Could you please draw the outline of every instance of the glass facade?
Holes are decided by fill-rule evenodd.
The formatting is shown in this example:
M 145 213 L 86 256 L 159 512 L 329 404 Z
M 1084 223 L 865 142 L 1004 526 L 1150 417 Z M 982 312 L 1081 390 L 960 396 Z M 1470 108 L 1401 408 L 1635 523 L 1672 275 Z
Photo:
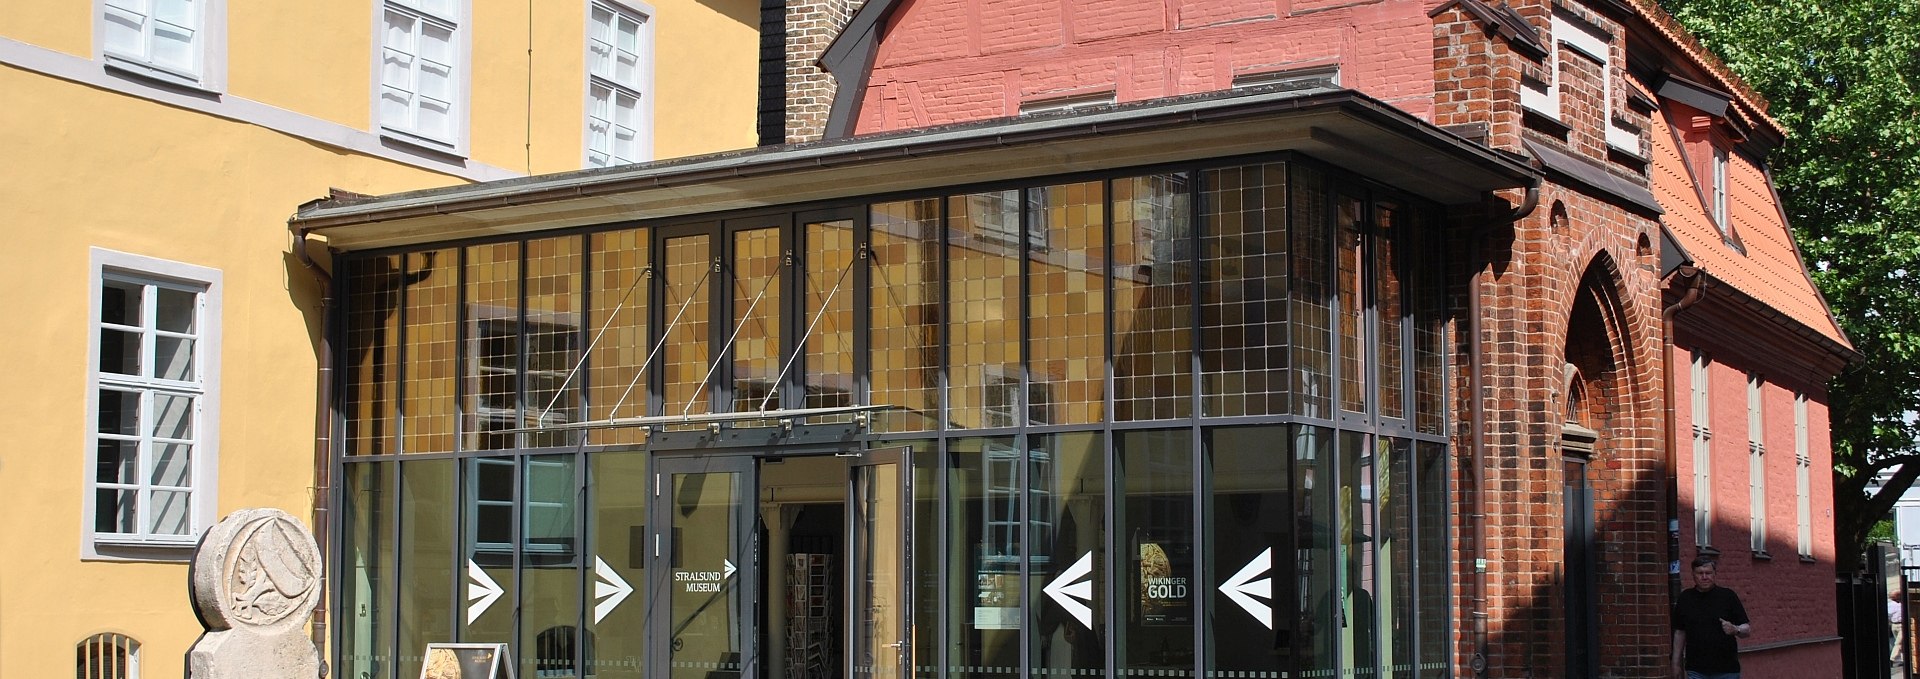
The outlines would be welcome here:
M 861 203 L 809 206 L 356 255 L 343 262 L 338 507 L 336 666 L 351 679 L 416 677 L 427 642 L 508 643 L 522 677 L 738 676 L 754 679 L 812 679 L 815 619 L 831 621 L 817 676 L 1012 677 L 1438 677 L 1450 671 L 1445 306 L 1432 206 L 1306 158 L 1283 157 L 1057 178 Z M 894 508 L 854 541 L 799 516 L 850 500 L 856 478 L 866 506 Z M 904 446 L 903 461 L 853 477 L 833 464 Z

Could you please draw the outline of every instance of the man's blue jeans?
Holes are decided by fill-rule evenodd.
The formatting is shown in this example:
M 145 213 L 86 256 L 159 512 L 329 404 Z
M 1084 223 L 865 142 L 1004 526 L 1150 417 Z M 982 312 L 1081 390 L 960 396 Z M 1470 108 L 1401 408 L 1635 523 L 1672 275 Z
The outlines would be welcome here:
M 1708 673 L 1689 670 L 1685 672 L 1687 679 L 1740 679 L 1740 672 L 1720 673 Z

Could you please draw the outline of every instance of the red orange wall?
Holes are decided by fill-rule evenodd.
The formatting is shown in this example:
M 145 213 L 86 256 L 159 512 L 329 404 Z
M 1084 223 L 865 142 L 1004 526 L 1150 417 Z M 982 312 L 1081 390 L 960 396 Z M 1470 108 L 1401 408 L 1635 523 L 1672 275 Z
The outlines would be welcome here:
M 1704 346 L 1713 361 L 1709 370 L 1714 522 L 1710 543 L 1720 551 L 1719 583 L 1740 593 L 1754 626 L 1754 637 L 1741 643 L 1744 648 L 1799 641 L 1811 642 L 1743 653 L 1741 661 L 1746 676 L 1816 676 L 1839 666 L 1839 642 L 1830 640 L 1837 629 L 1833 584 L 1835 544 L 1832 516 L 1831 447 L 1824 387 L 1780 381 L 1765 372 L 1767 365 L 1748 359 L 1742 363 L 1737 350 Z M 1674 443 L 1681 506 L 1682 586 L 1693 585 L 1686 566 L 1697 554 L 1691 507 L 1695 506 L 1691 434 L 1692 408 L 1691 346 L 1676 346 L 1672 357 L 1677 439 Z M 1772 559 L 1757 558 L 1750 547 L 1749 438 L 1747 372 L 1759 369 L 1763 379 L 1763 428 L 1767 470 L 1766 483 L 1767 551 Z M 1798 554 L 1797 531 L 1794 390 L 1807 391 L 1808 453 L 1811 459 L 1812 562 L 1803 561 Z M 1679 324 L 1688 323 L 1684 311 Z
M 1433 105 L 1433 21 L 1426 15 L 1437 3 L 1426 0 L 1386 2 L 1356 6 L 1337 0 L 901 0 L 885 30 L 856 127 L 857 134 L 1015 115 L 1023 103 L 1111 91 L 1118 103 L 1231 88 L 1234 76 L 1338 64 L 1341 86 L 1359 90 L 1420 117 L 1430 117 Z

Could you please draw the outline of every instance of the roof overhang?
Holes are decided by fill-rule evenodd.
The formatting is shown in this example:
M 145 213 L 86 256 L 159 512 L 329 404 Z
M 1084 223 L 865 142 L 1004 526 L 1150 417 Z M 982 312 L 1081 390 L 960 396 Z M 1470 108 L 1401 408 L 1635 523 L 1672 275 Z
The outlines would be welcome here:
M 1541 175 L 1522 160 L 1475 144 L 1355 91 L 1311 88 L 1278 88 L 1181 97 L 1058 115 L 1002 119 L 893 134 L 758 149 L 675 160 L 530 177 L 360 199 L 322 201 L 303 206 L 291 222 L 300 233 L 323 236 L 333 250 L 352 251 L 628 221 L 669 218 L 778 205 L 807 203 L 1066 173 L 1113 169 L 1293 150 L 1444 204 L 1477 202 L 1489 191 L 1532 185 Z

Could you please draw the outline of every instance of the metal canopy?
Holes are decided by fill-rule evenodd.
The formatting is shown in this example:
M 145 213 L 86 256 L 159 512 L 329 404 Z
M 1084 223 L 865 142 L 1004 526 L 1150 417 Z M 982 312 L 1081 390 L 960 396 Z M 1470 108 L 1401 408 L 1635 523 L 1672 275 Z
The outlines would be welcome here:
M 895 409 L 899 406 L 881 404 L 807 408 L 783 409 L 743 412 L 644 416 L 561 423 L 539 426 L 492 430 L 487 433 L 540 433 L 569 430 L 584 430 L 663 425 L 702 424 L 714 424 L 743 421 L 771 420 L 791 422 L 808 418 L 851 414 L 862 415 L 875 412 Z
M 897 133 L 573 172 L 406 193 L 371 199 L 321 202 L 304 207 L 291 222 L 302 233 L 321 236 L 339 252 L 822 201 L 1048 175 L 1286 151 L 1298 151 L 1446 205 L 1479 201 L 1488 190 L 1523 187 L 1541 176 L 1521 160 L 1474 143 L 1357 92 L 1316 87 L 1280 88 L 1186 96 L 1061 115 L 1019 117 Z

